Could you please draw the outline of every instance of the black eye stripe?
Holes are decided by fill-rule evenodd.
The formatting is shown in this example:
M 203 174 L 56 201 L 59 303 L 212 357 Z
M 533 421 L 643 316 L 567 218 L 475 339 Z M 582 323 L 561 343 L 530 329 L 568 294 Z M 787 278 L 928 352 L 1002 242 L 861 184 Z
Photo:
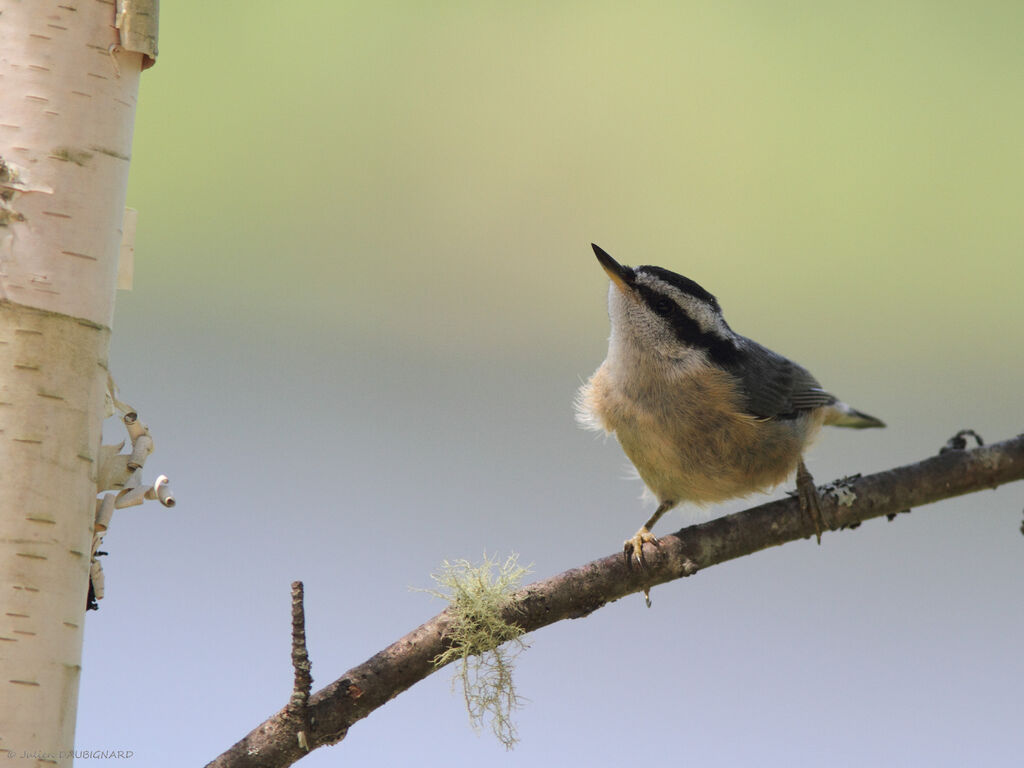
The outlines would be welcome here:
M 652 307 L 657 314 L 668 317 L 670 315 L 677 309 L 677 305 L 668 297 L 659 295 L 658 297 L 653 300 Z
M 704 349 L 713 360 L 723 365 L 736 362 L 741 353 L 734 341 L 714 333 L 703 331 L 697 321 L 692 318 L 670 297 L 648 286 L 637 283 L 634 288 L 644 302 L 653 312 L 666 319 L 678 339 L 686 345 Z

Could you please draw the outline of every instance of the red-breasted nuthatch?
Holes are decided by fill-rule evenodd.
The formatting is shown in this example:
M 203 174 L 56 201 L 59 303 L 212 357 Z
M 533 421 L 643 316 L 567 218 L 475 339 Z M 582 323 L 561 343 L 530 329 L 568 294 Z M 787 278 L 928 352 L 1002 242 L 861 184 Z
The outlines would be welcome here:
M 611 332 L 607 358 L 580 391 L 577 400 L 578 420 L 589 428 L 615 433 L 627 456 L 658 503 L 655 513 L 624 546 L 625 555 L 643 563 L 643 544 L 658 541 L 649 531 L 664 513 L 681 502 L 707 503 L 718 502 L 775 487 L 796 469 L 798 495 L 803 508 L 813 519 L 819 542 L 822 526 L 818 494 L 801 453 L 823 424 L 855 428 L 884 427 L 884 422 L 853 409 L 826 391 L 805 368 L 733 331 L 724 319 L 716 298 L 694 281 L 658 266 L 622 266 L 598 246 L 592 245 L 598 260 L 611 280 L 608 299 Z

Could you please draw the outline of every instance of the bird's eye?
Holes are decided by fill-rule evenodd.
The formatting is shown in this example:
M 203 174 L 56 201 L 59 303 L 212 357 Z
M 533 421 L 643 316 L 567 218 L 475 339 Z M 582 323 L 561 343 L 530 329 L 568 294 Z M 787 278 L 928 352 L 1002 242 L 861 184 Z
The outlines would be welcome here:
M 656 313 L 662 316 L 667 316 L 671 314 L 675 305 L 669 298 L 661 297 L 656 299 L 653 305 L 653 308 Z

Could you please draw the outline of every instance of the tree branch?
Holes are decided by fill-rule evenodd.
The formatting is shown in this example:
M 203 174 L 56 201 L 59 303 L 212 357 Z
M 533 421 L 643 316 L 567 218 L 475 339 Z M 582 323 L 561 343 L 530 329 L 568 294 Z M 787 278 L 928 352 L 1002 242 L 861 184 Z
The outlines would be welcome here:
M 802 515 L 796 498 L 784 498 L 661 537 L 657 548 L 647 548 L 645 569 L 628 566 L 622 554 L 609 556 L 527 586 L 511 595 L 505 616 L 529 632 L 567 618 L 580 618 L 619 598 L 694 573 L 699 570 L 767 548 L 814 535 L 813 522 Z M 871 518 L 903 512 L 922 505 L 1024 479 L 1024 435 L 1003 442 L 970 450 L 950 450 L 919 462 L 864 477 L 849 478 L 823 487 L 822 513 L 829 530 L 854 527 Z M 446 637 L 452 619 L 447 609 L 313 695 L 309 700 L 310 730 L 307 734 L 310 749 L 342 740 L 350 726 L 437 669 L 433 660 L 447 648 Z M 289 719 L 287 707 L 264 722 L 211 763 L 206 768 L 280 768 L 291 764 L 307 753 L 298 746 L 294 719 Z
M 308 736 L 310 721 L 308 703 L 312 686 L 311 665 L 306 644 L 304 605 L 304 589 L 302 581 L 296 581 L 291 584 L 292 604 L 292 650 L 291 654 L 294 676 L 293 691 L 287 708 L 291 721 L 297 723 L 297 742 L 305 751 L 309 751 Z

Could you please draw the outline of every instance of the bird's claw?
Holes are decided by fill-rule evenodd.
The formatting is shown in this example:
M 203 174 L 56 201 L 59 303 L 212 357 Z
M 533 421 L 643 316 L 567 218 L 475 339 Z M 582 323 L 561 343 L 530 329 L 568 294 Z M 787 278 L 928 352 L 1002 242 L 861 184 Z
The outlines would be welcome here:
M 820 546 L 822 533 L 824 529 L 820 497 L 812 477 L 801 462 L 797 471 L 797 494 L 802 512 L 809 516 L 814 526 L 817 542 Z
M 645 568 L 647 564 L 643 549 L 643 545 L 648 543 L 658 546 L 658 539 L 645 527 L 641 527 L 634 536 L 624 542 L 623 552 L 627 567 L 631 567 L 634 560 L 641 568 Z

